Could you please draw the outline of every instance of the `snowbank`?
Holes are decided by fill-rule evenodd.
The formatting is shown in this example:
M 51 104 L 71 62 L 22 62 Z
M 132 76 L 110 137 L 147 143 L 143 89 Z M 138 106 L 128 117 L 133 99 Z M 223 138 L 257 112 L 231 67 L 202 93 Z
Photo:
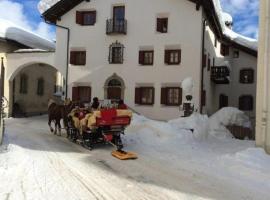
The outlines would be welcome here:
M 53 42 L 46 39 L 42 37 L 13 23 L 7 20 L 1 19 L 0 20 L 0 38 L 2 38 L 12 40 L 31 48 L 47 50 L 53 50 L 55 49 L 55 45 Z

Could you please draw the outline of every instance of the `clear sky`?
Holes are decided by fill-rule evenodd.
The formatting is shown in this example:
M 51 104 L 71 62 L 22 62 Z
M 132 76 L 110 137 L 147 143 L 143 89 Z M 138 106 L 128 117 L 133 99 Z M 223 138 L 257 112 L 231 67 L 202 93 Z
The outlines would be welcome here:
M 55 39 L 54 28 L 45 24 L 43 20 L 41 19 L 40 14 L 37 9 L 37 5 L 40 0 L 0 0 L 0 18 L 4 18 L 14 22 L 43 36 L 50 39 Z M 233 16 L 234 22 L 234 31 L 249 37 L 254 38 L 258 38 L 258 20 L 259 0 L 220 0 L 222 5 L 223 10 L 229 13 Z

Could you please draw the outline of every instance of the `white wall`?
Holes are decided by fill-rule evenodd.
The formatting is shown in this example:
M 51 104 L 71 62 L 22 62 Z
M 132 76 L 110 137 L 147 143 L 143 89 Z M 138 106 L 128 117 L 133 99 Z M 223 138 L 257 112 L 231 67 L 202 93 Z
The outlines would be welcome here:
M 191 2 L 187 1 L 170 0 L 166 1 L 162 0 L 127 0 L 123 1 L 109 0 L 92 0 L 90 3 L 84 2 L 80 4 L 63 16 L 58 23 L 63 26 L 69 27 L 71 31 L 70 46 L 71 49 L 85 49 L 87 52 L 87 62 L 86 66 L 70 66 L 69 73 L 69 96 L 71 96 L 71 91 L 72 85 L 78 83 L 92 85 L 92 97 L 96 96 L 102 99 L 104 98 L 104 85 L 106 80 L 115 73 L 123 79 L 125 83 L 125 99 L 126 103 L 137 111 L 149 117 L 156 119 L 170 119 L 180 116 L 179 107 L 164 107 L 160 105 L 160 90 L 162 85 L 168 83 L 179 86 L 184 78 L 191 76 L 195 82 L 194 95 L 195 106 L 199 108 L 200 96 L 200 79 L 202 32 L 202 11 L 196 11 L 195 4 Z M 128 22 L 128 26 L 127 35 L 122 35 L 110 36 L 106 35 L 106 19 L 111 18 L 113 5 L 124 3 L 126 10 L 126 18 Z M 134 104 L 134 94 L 136 85 L 142 83 L 151 85 L 156 88 L 155 95 L 155 106 L 138 106 Z M 124 64 L 120 65 L 112 64 L 108 64 L 109 45 L 117 40 L 125 45 L 124 58 Z M 177 45 L 181 47 L 182 53 L 182 61 L 180 65 L 168 66 L 164 64 L 164 48 L 169 45 Z M 86 10 L 94 8 L 97 12 L 97 21 L 95 26 L 80 26 L 75 23 L 75 16 L 76 10 Z M 141 46 L 150 46 L 154 48 L 155 53 L 154 66 L 140 66 L 138 63 L 138 53 Z M 56 65 L 64 65 L 66 33 L 66 31 L 57 29 L 57 36 Z M 164 34 L 156 33 L 156 18 L 159 13 L 164 13 L 169 16 L 168 33 Z

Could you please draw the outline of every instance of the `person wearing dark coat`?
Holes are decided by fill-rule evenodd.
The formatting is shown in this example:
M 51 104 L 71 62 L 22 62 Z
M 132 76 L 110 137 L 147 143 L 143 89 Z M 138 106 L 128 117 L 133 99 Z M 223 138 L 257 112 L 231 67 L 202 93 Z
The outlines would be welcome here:
M 94 97 L 93 100 L 93 102 L 91 106 L 92 109 L 97 110 L 99 108 L 100 102 L 99 104 L 99 99 L 96 97 Z
M 119 99 L 118 108 L 119 109 L 126 110 L 127 108 L 127 106 L 122 99 L 120 101 Z

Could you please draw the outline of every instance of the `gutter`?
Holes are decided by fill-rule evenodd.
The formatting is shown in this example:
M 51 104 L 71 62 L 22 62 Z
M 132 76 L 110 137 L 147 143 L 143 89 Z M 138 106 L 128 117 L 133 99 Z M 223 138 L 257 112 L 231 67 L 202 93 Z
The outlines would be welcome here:
M 201 82 L 200 97 L 200 113 L 202 114 L 203 105 L 202 104 L 202 95 L 204 87 L 204 56 L 205 40 L 205 32 L 206 24 L 207 20 L 205 19 L 203 19 L 203 23 L 202 38 L 202 48 L 201 63 Z
M 70 29 L 67 27 L 66 27 L 59 25 L 50 22 L 45 19 L 45 23 L 49 24 L 50 25 L 57 26 L 55 27 L 61 28 L 67 31 L 67 45 L 66 49 L 67 47 L 66 58 L 67 58 L 66 61 L 66 75 L 65 79 L 66 77 L 65 84 L 65 97 L 67 100 L 68 96 L 68 84 L 69 72 L 68 68 L 69 70 L 69 52 L 70 36 Z

